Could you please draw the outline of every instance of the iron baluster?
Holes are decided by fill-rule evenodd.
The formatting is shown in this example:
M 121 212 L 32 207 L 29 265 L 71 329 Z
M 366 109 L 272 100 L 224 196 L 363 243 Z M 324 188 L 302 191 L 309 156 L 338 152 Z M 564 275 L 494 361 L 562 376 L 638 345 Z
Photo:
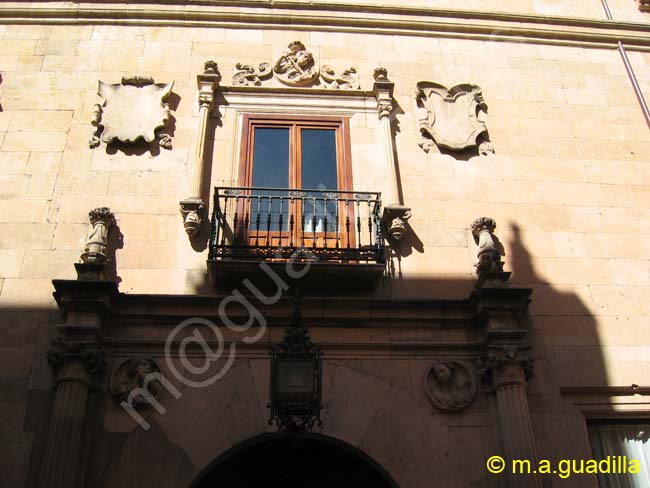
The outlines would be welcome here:
M 280 210 L 278 222 L 279 226 L 279 245 L 281 248 L 282 244 L 283 226 L 283 208 L 284 198 L 280 196 Z
M 369 244 L 372 248 L 373 241 L 372 243 L 372 234 L 373 236 L 372 227 L 372 214 L 371 205 L 371 201 L 369 198 L 368 203 L 368 210 L 367 208 L 368 216 L 368 222 L 369 240 Z M 368 255 L 366 255 L 366 261 L 368 261 Z
M 227 192 L 224 196 L 224 203 L 223 214 L 222 219 L 223 217 L 224 227 L 227 225 L 227 211 L 228 199 L 228 195 Z M 222 232 L 220 245 L 223 246 L 225 245 L 225 232 Z
M 360 206 L 360 202 L 357 198 L 356 203 L 356 209 L 357 213 L 356 218 L 357 236 L 358 236 L 357 244 L 357 248 L 360 249 L 362 244 L 361 235 L 361 227 Z
M 325 208 L 323 211 L 323 246 L 327 248 L 327 197 L 325 197 Z
M 312 230 L 313 238 L 312 247 L 316 248 L 316 231 L 317 215 L 316 198 L 312 196 L 312 202 L 313 206 L 312 213 Z
M 304 198 L 300 198 L 301 205 L 301 247 L 304 248 L 305 246 L 304 234 L 305 228 L 305 209 Z
M 235 206 L 233 218 L 233 241 L 236 240 L 237 235 L 238 217 L 238 213 L 239 201 L 240 197 L 236 195 L 235 200 Z
M 336 248 L 339 249 L 339 210 L 340 200 L 338 197 L 335 201 L 336 208 L 335 209 L 335 223 L 336 243 Z
M 266 225 L 267 229 L 266 242 L 267 247 L 270 246 L 271 218 L 273 197 L 269 196 L 268 198 L 267 196 L 268 201 L 267 214 Z
M 350 219 L 349 215 L 346 215 L 346 220 L 345 227 L 346 225 L 347 243 L 347 247 L 349 250 L 350 246 Z
M 257 207 L 256 214 L 256 236 L 255 245 L 259 247 L 259 230 L 261 221 L 261 217 L 260 210 L 261 200 L 260 196 L 256 196 Z

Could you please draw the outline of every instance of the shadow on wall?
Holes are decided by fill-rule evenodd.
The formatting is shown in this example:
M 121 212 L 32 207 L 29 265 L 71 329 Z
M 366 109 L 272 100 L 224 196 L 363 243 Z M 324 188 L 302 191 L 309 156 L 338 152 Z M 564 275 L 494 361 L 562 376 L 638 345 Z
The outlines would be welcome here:
M 569 426 L 557 387 L 561 385 L 603 385 L 607 383 L 607 374 L 599 346 L 594 320 L 588 308 L 575 293 L 558 291 L 537 276 L 517 227 L 512 226 L 512 239 L 509 243 L 512 255 L 506 259 L 506 270 L 512 262 L 513 278 L 511 286 L 526 286 L 527 282 L 533 290 L 530 312 L 525 321 L 536 362 L 536 377 L 530 381 L 528 392 L 539 457 L 553 459 L 589 456 L 587 438 L 583 446 L 575 446 L 575 426 Z M 51 375 L 44 357 L 55 334 L 55 325 L 63 321 L 58 312 L 45 309 L 33 309 L 18 305 L 0 310 L 0 339 L 6 356 L 13 356 L 15 365 L 1 381 L 5 402 L 26 411 L 24 424 L 17 422 L 8 442 L 16 447 L 17 464 L 24 463 L 24 476 L 29 478 L 28 487 L 36 487 L 48 429 L 53 395 Z M 105 380 L 103 389 L 90 394 L 87 416 L 82 450 L 89 458 L 81 464 L 90 466 L 86 480 L 93 486 L 105 486 L 106 472 L 118 470 L 111 477 L 127 480 L 120 486 L 141 486 L 176 487 L 189 485 L 191 477 L 205 467 L 193 465 L 176 438 L 169 438 L 154 420 L 151 430 L 136 435 L 135 425 L 125 426 L 119 431 L 107 431 L 104 424 L 104 410 L 109 400 Z M 322 316 L 305 318 L 305 325 L 330 328 L 347 327 L 374 327 L 372 309 L 346 321 L 340 320 L 335 310 L 329 311 L 326 304 L 328 294 L 310 293 L 305 289 L 305 300 L 322 300 Z M 409 287 L 432 289 L 450 289 L 467 290 L 459 298 L 466 298 L 474 285 L 474 280 L 467 278 L 449 279 L 423 278 L 413 279 L 406 277 L 401 280 Z M 239 404 L 238 408 L 219 409 L 226 423 L 244 421 L 236 412 L 243 407 Z M 206 445 L 205 449 L 215 457 L 223 451 L 222 447 Z M 444 324 L 410 324 L 418 329 L 444 327 Z M 149 353 L 162 361 L 163 350 Z M 392 302 L 408 311 L 410 303 Z M 358 299 L 363 298 L 360 293 L 347 293 Z M 228 293 L 217 294 L 210 288 L 211 294 L 217 298 Z M 205 409 L 218 408 L 207 403 Z M 204 285 L 209 288 L 206 275 Z M 399 329 L 402 334 L 409 329 Z

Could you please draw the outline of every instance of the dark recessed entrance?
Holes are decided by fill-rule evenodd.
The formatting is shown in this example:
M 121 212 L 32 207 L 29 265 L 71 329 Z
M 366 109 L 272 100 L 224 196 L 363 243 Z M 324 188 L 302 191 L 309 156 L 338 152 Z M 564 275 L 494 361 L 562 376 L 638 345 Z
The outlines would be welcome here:
M 378 464 L 355 448 L 335 439 L 310 433 L 297 439 L 279 433 L 259 436 L 231 449 L 212 463 L 193 484 L 191 488 L 257 488 L 265 486 L 281 486 L 285 488 L 376 488 L 398 488 L 386 472 Z

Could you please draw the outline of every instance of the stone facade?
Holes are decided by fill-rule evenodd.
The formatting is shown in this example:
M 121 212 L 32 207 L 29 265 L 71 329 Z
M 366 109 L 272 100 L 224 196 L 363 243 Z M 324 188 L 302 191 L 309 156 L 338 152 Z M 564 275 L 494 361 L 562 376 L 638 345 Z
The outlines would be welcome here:
M 289 4 L 162 2 L 154 13 L 148 4 L 46 2 L 3 2 L 0 9 L 0 388 L 2 486 L 188 486 L 229 448 L 276 428 L 268 425 L 269 349 L 280 340 L 292 309 L 287 296 L 260 306 L 268 326 L 253 342 L 256 329 L 232 330 L 218 320 L 218 306 L 231 292 L 212 288 L 206 268 L 213 186 L 238 186 L 243 114 L 252 113 L 348 117 L 353 191 L 383 193 L 388 228 L 397 228 L 399 239 L 387 239 L 386 273 L 372 290 L 305 291 L 302 320 L 323 352 L 323 425 L 313 431 L 353 446 L 379 464 L 399 487 L 450 486 L 561 486 L 558 478 L 528 480 L 525 485 L 487 473 L 484 459 L 501 452 L 552 460 L 591 457 L 585 418 L 649 418 L 650 338 L 646 330 L 650 307 L 650 257 L 644 229 L 650 217 L 650 131 L 617 44 L 621 40 L 642 94 L 650 101 L 650 18 L 634 0 L 608 0 L 612 20 L 608 20 L 600 0 L 432 1 L 349 3 L 348 8 L 316 2 Z M 99 80 L 114 85 L 135 75 L 174 85 L 160 109 L 172 148 L 161 148 L 159 141 L 114 142 L 90 148 L 87 140 L 96 129 Z M 491 149 L 480 154 L 477 146 L 454 150 L 432 144 L 423 152 L 417 86 L 424 81 L 451 88 L 467 83 L 481 88 Z M 203 388 L 189 387 L 172 374 L 183 363 L 177 354 L 167 362 L 164 345 L 177 324 L 191 317 L 203 317 L 218 325 L 216 334 L 206 322 L 196 327 L 238 351 L 226 374 Z M 121 381 L 142 388 L 137 361 L 152 361 L 162 376 L 155 398 L 140 397 L 136 411 L 150 427 L 146 431 L 117 401 L 109 383 L 122 364 L 137 364 Z M 296 40 L 313 56 L 315 73 L 308 85 L 292 86 L 279 78 L 277 64 Z M 101 270 L 81 266 L 89 232 L 89 211 L 108 207 L 115 218 L 103 239 Z M 59 339 L 105 356 L 106 372 L 91 375 L 80 352 L 52 375 L 53 340 Z M 435 364 L 463 364 L 460 387 L 430 376 Z M 73 460 L 54 456 L 59 438 L 72 442 Z M 488 216 L 498 225 L 480 236 L 471 223 Z M 596 477 L 584 474 L 570 486 L 597 487 Z M 457 409 L 437 408 L 459 397 L 467 404 Z M 378 82 L 377 67 L 385 67 L 390 88 Z M 219 80 L 206 66 L 209 59 L 218 63 Z M 57 437 L 62 417 L 71 435 Z M 514 410 L 518 421 L 503 426 Z

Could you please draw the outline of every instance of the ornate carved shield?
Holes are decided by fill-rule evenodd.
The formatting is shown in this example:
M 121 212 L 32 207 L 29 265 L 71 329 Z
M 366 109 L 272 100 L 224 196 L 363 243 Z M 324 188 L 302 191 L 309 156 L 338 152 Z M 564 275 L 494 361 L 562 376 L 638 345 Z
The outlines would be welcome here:
M 477 138 L 488 130 L 485 121 L 487 110 L 480 86 L 469 84 L 461 84 L 448 89 L 444 86 L 433 82 L 420 82 L 416 85 L 418 90 L 416 98 L 417 104 L 425 113 L 425 117 L 420 120 L 420 130 L 424 140 L 420 145 L 427 153 L 434 140 L 436 145 L 453 150 L 461 150 L 477 146 Z
M 102 141 L 109 143 L 116 139 L 122 142 L 132 143 L 142 138 L 149 143 L 156 139 L 156 131 L 162 127 L 168 122 L 170 115 L 169 106 L 164 102 L 170 94 L 174 83 L 162 84 L 164 83 L 155 84 L 153 79 L 136 77 L 132 78 L 123 78 L 120 84 L 111 84 L 99 81 L 98 94 L 105 99 L 100 111 L 101 117 L 99 124 L 103 129 L 101 136 Z
M 315 81 L 319 77 L 319 72 L 315 65 L 315 62 L 312 53 L 306 50 L 305 46 L 300 41 L 295 41 L 288 45 L 290 51 L 285 51 L 276 62 L 273 69 L 277 77 L 281 82 L 290 86 L 305 86 Z

